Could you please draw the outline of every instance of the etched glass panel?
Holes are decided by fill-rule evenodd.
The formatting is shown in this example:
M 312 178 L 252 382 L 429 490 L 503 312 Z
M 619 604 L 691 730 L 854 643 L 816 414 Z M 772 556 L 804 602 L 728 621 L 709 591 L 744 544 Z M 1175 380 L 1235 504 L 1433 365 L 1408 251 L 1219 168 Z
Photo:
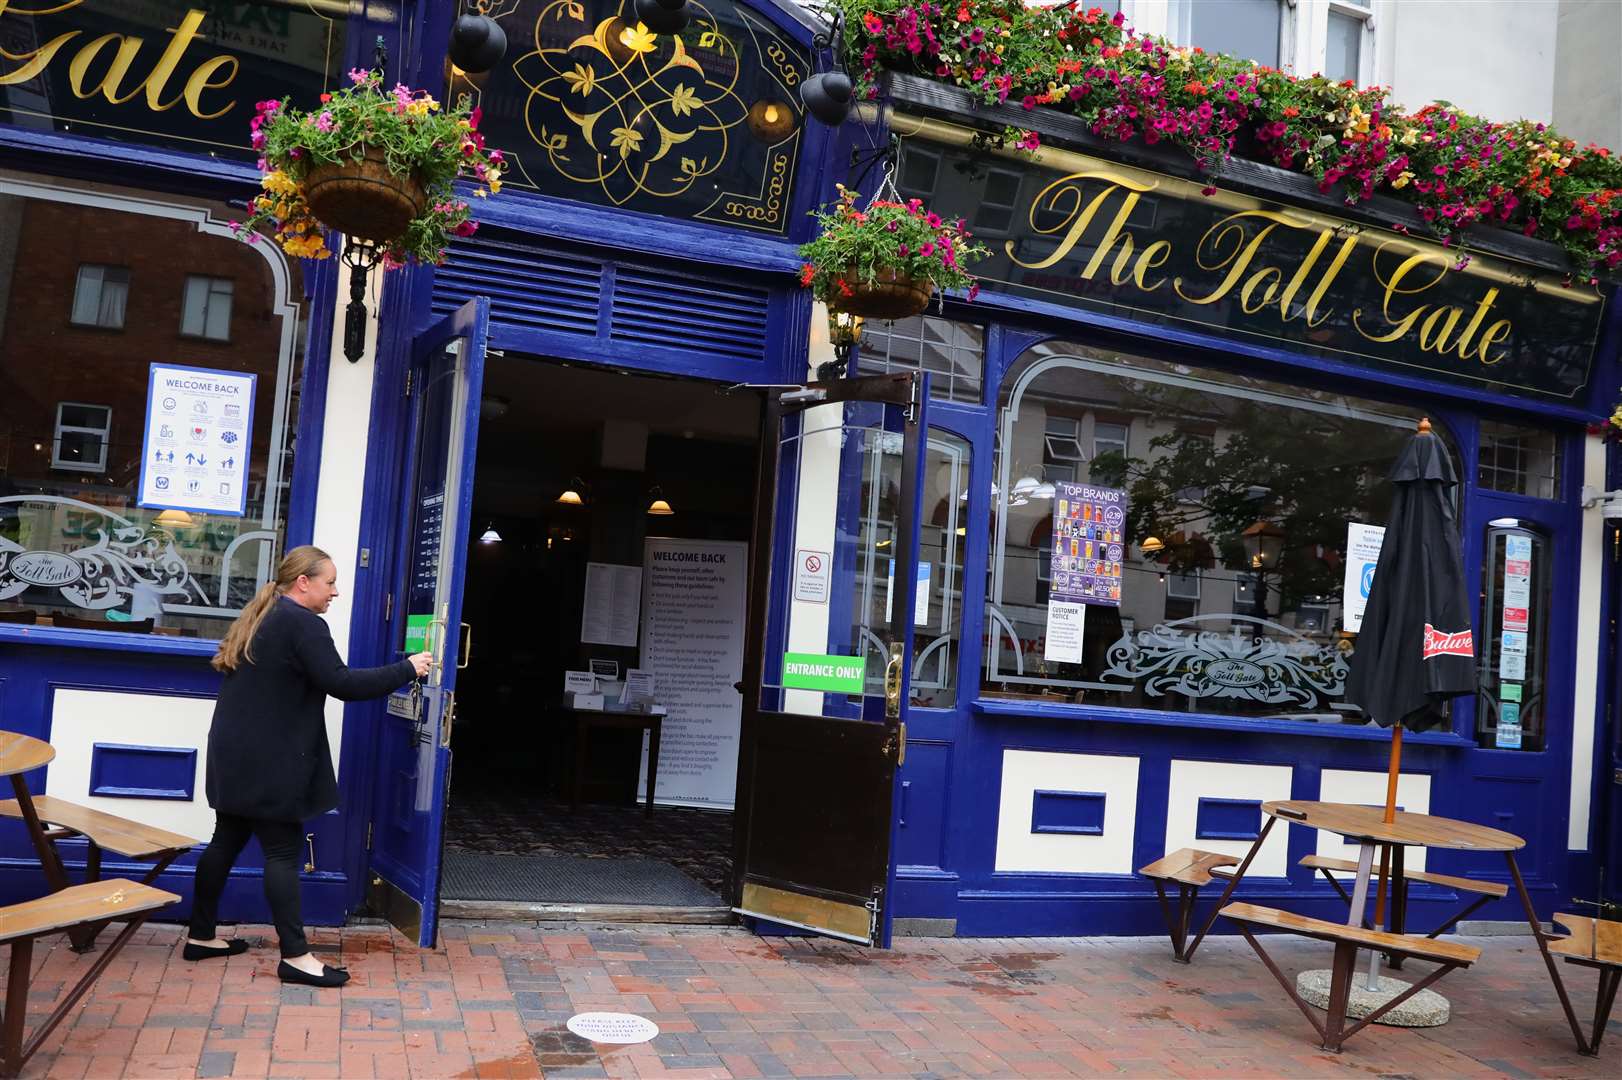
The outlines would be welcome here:
M 300 263 L 285 259 L 271 243 L 244 244 L 231 237 L 228 222 L 241 213 L 228 206 L 0 173 L 0 621 L 217 638 L 272 570 L 285 530 L 305 330 Z M 153 363 L 256 375 L 256 390 L 246 439 L 236 426 L 178 422 L 167 450 L 160 430 L 146 445 L 149 372 Z M 246 457 L 246 507 L 242 517 L 138 505 L 143 466 L 156 477 L 172 474 L 175 488 L 223 482 L 211 469 Z M 107 333 L 111 286 L 118 285 L 117 311 L 131 279 L 141 282 L 143 315 L 129 320 L 122 333 Z M 200 320 L 197 337 L 176 335 L 194 297 Z M 233 341 L 219 340 L 233 307 L 239 316 Z
M 983 694 L 1184 712 L 1360 724 L 1341 700 L 1348 659 L 1355 645 L 1343 597 L 1350 524 L 1383 525 L 1392 497 L 1387 475 L 1419 414 L 1383 403 L 1061 342 L 1036 347 L 1014 364 L 1002 389 L 998 418 Z M 1119 605 L 1088 604 L 1079 654 L 1053 649 L 1048 634 L 1049 590 L 1063 591 L 1046 564 L 1055 543 L 1054 510 L 1067 491 L 1027 482 L 1043 461 L 1054 417 L 1080 417 L 1081 442 L 1103 451 L 1079 464 L 1077 482 L 1126 490 L 1125 521 L 1107 523 L 1091 542 L 1101 562 L 1121 565 Z

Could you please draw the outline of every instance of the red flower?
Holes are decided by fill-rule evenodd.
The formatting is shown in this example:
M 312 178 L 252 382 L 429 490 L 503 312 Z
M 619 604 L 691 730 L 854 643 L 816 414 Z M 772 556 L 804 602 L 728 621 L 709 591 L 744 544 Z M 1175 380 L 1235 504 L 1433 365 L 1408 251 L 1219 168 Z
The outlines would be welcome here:
M 802 287 L 809 286 L 815 274 L 815 270 L 812 264 L 807 263 L 802 266 L 800 278 L 800 283 Z
M 328 93 L 323 93 L 319 95 L 319 100 L 323 103 L 329 103 L 332 99 L 332 94 Z

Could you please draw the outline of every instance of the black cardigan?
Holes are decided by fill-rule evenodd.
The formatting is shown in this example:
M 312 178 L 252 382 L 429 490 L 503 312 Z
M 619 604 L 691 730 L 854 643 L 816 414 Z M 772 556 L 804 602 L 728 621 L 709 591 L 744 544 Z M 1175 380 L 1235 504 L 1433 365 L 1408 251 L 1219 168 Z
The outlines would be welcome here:
M 302 821 L 337 807 L 338 793 L 326 729 L 324 707 L 328 694 L 349 702 L 381 696 L 413 680 L 415 671 L 407 660 L 377 668 L 349 669 L 340 658 L 325 620 L 285 596 L 277 598 L 251 640 L 252 658 L 224 675 L 208 738 L 206 796 L 216 811 L 275 821 Z

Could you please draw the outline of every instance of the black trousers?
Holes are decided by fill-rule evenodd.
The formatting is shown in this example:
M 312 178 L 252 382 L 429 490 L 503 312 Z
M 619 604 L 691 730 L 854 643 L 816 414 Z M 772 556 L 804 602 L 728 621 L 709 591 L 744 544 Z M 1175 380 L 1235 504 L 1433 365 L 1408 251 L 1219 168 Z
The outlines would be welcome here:
M 218 904 L 233 865 L 250 838 L 257 836 L 264 854 L 264 887 L 284 959 L 300 956 L 310 952 L 302 923 L 299 878 L 299 857 L 305 834 L 300 823 L 256 819 L 218 812 L 213 837 L 197 863 L 190 936 L 201 941 L 214 938 L 217 931 Z

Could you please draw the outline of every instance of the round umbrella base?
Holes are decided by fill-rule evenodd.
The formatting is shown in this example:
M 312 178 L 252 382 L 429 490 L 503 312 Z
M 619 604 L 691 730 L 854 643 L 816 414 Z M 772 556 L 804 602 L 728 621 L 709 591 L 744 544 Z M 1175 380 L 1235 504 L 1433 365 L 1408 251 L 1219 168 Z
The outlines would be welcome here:
M 1397 1007 L 1381 1016 L 1375 1023 L 1385 1025 L 1407 1027 L 1435 1027 L 1447 1023 L 1450 1017 L 1450 1005 L 1447 999 L 1434 991 L 1427 989 L 1414 995 Z M 1346 1014 L 1349 1019 L 1360 1019 L 1410 988 L 1411 984 L 1394 978 L 1379 975 L 1376 990 L 1367 990 L 1367 975 L 1365 970 L 1356 970 L 1354 974 Z M 1320 1009 L 1327 1008 L 1331 983 L 1331 972 L 1325 969 L 1303 971 L 1297 978 L 1296 991 L 1304 1001 Z

